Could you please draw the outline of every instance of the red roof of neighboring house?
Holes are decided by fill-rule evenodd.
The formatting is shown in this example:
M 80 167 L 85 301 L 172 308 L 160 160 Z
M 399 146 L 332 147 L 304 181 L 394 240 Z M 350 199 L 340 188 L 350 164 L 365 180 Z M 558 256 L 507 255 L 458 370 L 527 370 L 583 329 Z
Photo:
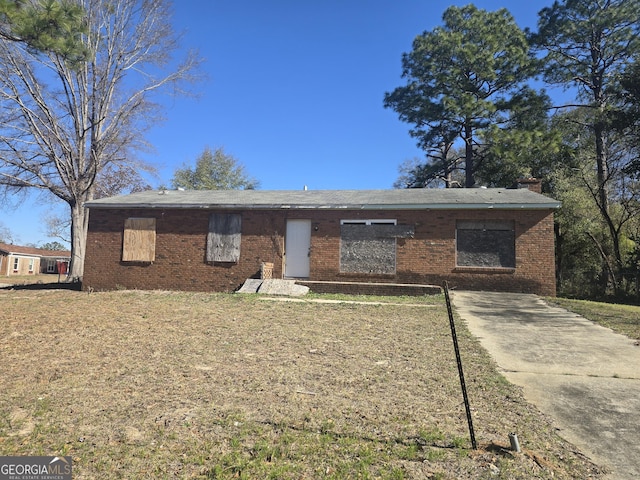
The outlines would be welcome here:
M 4 252 L 10 254 L 18 254 L 27 256 L 46 257 L 54 257 L 63 258 L 70 257 L 70 251 L 53 251 L 35 248 L 33 247 L 27 247 L 15 245 L 0 243 L 0 252 Z

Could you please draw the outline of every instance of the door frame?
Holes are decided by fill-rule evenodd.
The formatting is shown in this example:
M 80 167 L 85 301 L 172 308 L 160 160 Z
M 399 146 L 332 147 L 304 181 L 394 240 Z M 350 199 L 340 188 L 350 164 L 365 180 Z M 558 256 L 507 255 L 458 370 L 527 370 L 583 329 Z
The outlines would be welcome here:
M 310 272 L 311 236 L 311 219 L 287 219 L 286 221 L 284 278 L 309 278 Z M 290 226 L 293 228 L 299 228 L 297 232 L 290 231 Z M 301 240 L 304 244 L 300 245 Z M 288 252 L 292 252 L 291 256 Z M 296 244 L 289 243 L 296 242 Z

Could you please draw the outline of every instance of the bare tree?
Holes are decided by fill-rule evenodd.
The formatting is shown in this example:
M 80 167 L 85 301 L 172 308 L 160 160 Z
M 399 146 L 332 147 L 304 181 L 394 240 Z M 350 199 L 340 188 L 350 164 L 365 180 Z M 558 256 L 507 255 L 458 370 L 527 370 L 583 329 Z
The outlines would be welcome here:
M 145 146 L 143 134 L 158 117 L 158 105 L 153 102 L 153 95 L 173 86 L 176 93 L 184 81 L 192 80 L 199 60 L 193 52 L 187 53 L 184 61 L 176 66 L 171 59 L 178 47 L 177 38 L 170 25 L 171 14 L 168 2 L 164 0 L 76 0 L 86 13 L 87 31 L 82 40 L 92 54 L 90 59 L 77 65 L 54 53 L 39 54 L 15 42 L 0 42 L 0 185 L 12 190 L 33 189 L 49 192 L 67 203 L 70 209 L 72 258 L 69 277 L 75 280 L 82 278 L 88 217 L 83 205 L 96 195 L 96 180 L 105 169 L 113 171 L 129 168 L 136 163 L 132 153 Z
M 0 243 L 13 244 L 14 242 L 15 241 L 10 229 L 3 224 L 5 223 L 0 222 Z
M 61 215 L 52 210 L 41 216 L 41 222 L 44 226 L 46 235 L 50 238 L 55 238 L 63 241 L 70 245 L 71 242 L 69 236 L 71 223 L 69 215 Z

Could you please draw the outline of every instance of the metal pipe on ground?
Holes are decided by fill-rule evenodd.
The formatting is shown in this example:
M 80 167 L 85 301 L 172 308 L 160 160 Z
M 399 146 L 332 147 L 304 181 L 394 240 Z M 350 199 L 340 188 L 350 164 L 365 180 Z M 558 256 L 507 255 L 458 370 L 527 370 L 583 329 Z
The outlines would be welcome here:
M 454 320 L 449 294 L 448 284 L 445 280 L 443 287 L 448 313 L 450 325 L 454 347 L 461 386 L 464 401 L 471 442 L 474 450 L 477 450 L 477 445 L 473 425 L 470 406 L 468 398 L 461 359 L 459 349 Z

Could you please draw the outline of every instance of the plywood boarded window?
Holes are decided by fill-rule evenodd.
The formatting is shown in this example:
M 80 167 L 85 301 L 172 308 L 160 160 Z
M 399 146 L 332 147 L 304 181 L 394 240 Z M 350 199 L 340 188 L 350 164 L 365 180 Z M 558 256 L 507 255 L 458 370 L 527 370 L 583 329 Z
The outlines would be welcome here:
M 209 222 L 209 229 L 207 243 L 207 251 L 206 258 L 207 262 L 215 262 L 238 263 L 240 256 L 241 232 L 241 214 L 211 214 Z
M 347 273 L 382 274 L 384 275 L 395 274 L 396 266 L 396 239 L 409 237 L 413 235 L 413 226 L 397 225 L 395 220 L 341 220 L 341 229 L 340 272 Z
M 122 261 L 127 262 L 151 262 L 155 261 L 156 227 L 156 218 L 129 218 L 125 220 L 122 256 Z
M 514 222 L 508 221 L 458 221 L 456 228 L 457 265 L 466 267 L 495 268 L 515 268 L 515 241 Z

